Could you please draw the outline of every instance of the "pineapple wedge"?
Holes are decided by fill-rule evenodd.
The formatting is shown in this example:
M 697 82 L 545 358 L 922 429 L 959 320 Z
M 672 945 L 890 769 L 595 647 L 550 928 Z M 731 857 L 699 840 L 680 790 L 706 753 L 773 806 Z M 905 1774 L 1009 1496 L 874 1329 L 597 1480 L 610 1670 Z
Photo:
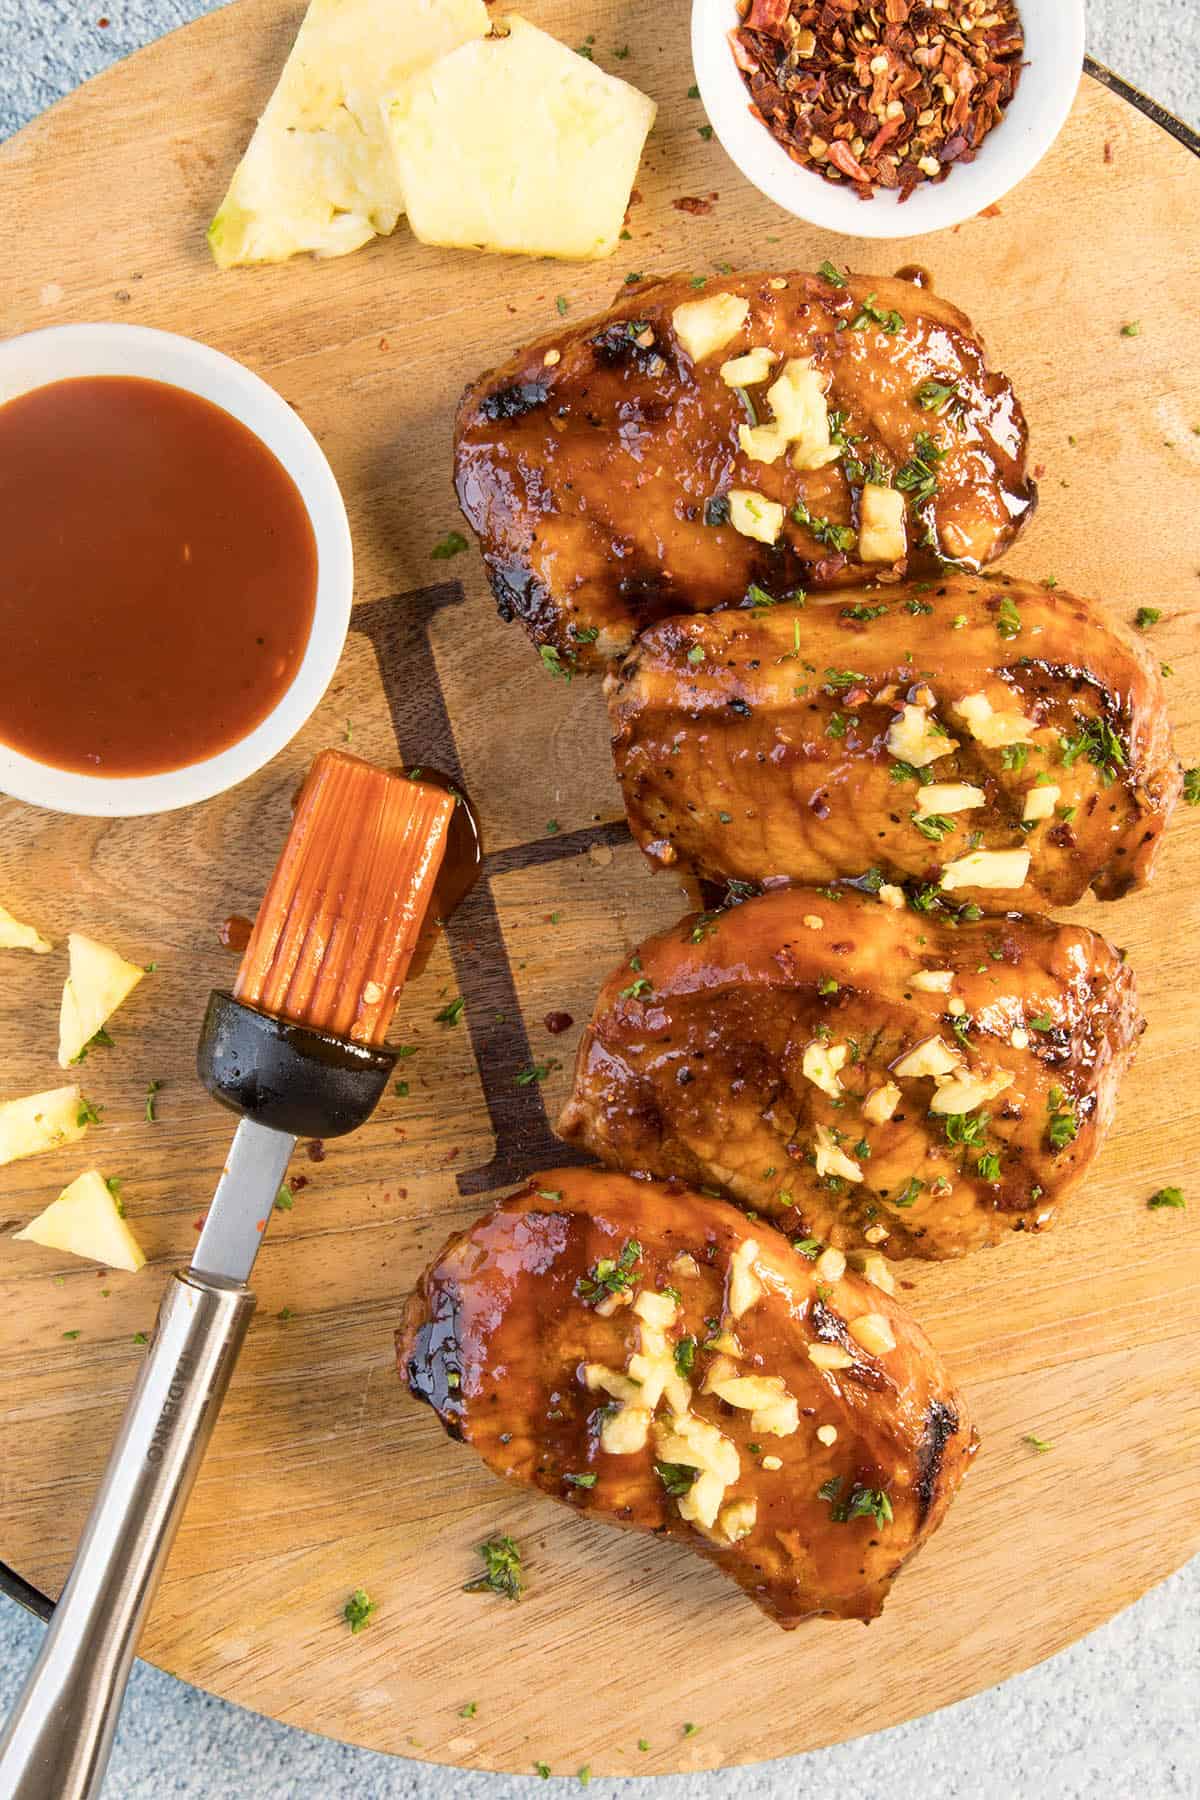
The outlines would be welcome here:
M 412 230 L 425 243 L 582 260 L 608 256 L 616 246 L 644 144 L 656 114 L 655 104 L 632 86 L 609 75 L 515 13 L 495 22 L 495 35 L 466 44 L 406 81 L 385 107 Z
M 14 1234 L 15 1239 L 31 1242 L 135 1273 L 145 1265 L 146 1257 L 121 1213 L 118 1201 L 99 1172 L 91 1169 L 72 1182 L 63 1192 L 22 1230 Z
M 0 1165 L 56 1148 L 81 1138 L 87 1129 L 88 1113 L 77 1085 L 69 1085 L 0 1104 Z
M 0 949 L 17 948 L 26 948 L 37 954 L 49 953 L 53 947 L 34 927 L 22 923 L 0 904 Z
M 484 0 L 312 0 L 284 69 L 207 234 L 212 252 L 220 267 L 282 261 L 305 250 L 323 256 L 341 256 L 393 230 L 403 206 L 403 193 L 382 124 L 381 102 L 410 74 L 490 28 Z
M 78 1058 L 81 1052 L 142 979 L 145 971 L 141 966 L 127 961 L 116 952 L 83 934 L 69 933 L 69 973 L 64 985 L 60 1013 L 59 1066 L 66 1069 Z

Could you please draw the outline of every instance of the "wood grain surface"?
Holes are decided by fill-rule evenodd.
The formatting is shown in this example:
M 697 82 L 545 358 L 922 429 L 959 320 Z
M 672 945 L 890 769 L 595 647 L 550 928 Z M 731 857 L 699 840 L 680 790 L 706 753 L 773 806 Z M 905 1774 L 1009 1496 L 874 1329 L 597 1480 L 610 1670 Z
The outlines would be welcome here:
M 1150 893 L 1079 914 L 1129 948 L 1151 1024 L 1106 1149 L 1058 1230 L 953 1264 L 901 1270 L 911 1304 L 970 1392 L 984 1447 L 951 1516 L 869 1631 L 822 1621 L 786 1638 L 711 1572 L 673 1547 L 628 1539 L 502 1487 L 401 1391 L 390 1350 L 401 1297 L 421 1262 L 497 1187 L 554 1156 L 538 1089 L 514 1081 L 525 1061 L 561 1058 L 545 1085 L 552 1117 L 600 976 L 641 936 L 686 908 L 677 881 L 652 877 L 624 834 L 596 683 L 550 681 L 518 631 L 496 620 L 474 551 L 447 564 L 430 551 L 456 520 L 448 456 L 452 408 L 465 380 L 553 322 L 560 293 L 576 317 L 604 305 L 629 271 L 814 265 L 830 253 L 881 273 L 918 261 L 975 320 L 1024 401 L 1042 474 L 1042 508 L 1008 566 L 1100 595 L 1122 616 L 1154 604 L 1183 760 L 1200 763 L 1200 389 L 1195 307 L 1200 168 L 1185 147 L 1089 77 L 1058 145 L 1017 193 L 952 233 L 885 246 L 840 242 L 784 216 L 740 181 L 690 100 L 684 0 L 534 0 L 535 19 L 647 90 L 661 105 L 620 259 L 579 267 L 423 249 L 405 231 L 345 260 L 218 274 L 202 236 L 300 16 L 272 0 L 243 0 L 162 41 L 74 94 L 0 150 L 4 336 L 69 320 L 120 318 L 202 337 L 266 376 L 322 441 L 347 499 L 358 559 L 356 626 L 325 704 L 284 755 L 241 789 L 186 813 L 122 823 L 67 819 L 0 802 L 0 900 L 59 940 L 75 925 L 158 967 L 112 1023 L 115 1045 L 84 1063 L 85 1091 L 107 1110 L 84 1144 L 0 1171 L 0 1229 L 20 1225 L 86 1165 L 118 1177 L 151 1263 L 138 1277 L 106 1273 L 28 1245 L 0 1244 L 0 1557 L 50 1594 L 61 1585 L 168 1269 L 188 1258 L 230 1131 L 193 1076 L 194 1042 L 209 988 L 233 975 L 216 933 L 226 914 L 253 912 L 287 828 L 289 798 L 315 750 L 347 739 L 368 758 L 457 763 L 483 818 L 489 876 L 402 1002 L 410 1093 L 317 1162 L 297 1152 L 294 1210 L 276 1215 L 257 1268 L 259 1312 L 142 1647 L 154 1662 L 242 1704 L 343 1739 L 471 1768 L 651 1774 L 778 1756 L 892 1724 L 955 1700 L 1051 1654 L 1138 1596 L 1200 1545 L 1200 1189 L 1196 1188 L 1200 810 L 1180 809 Z M 0 961 L 0 1095 L 51 1086 L 63 952 Z M 463 1593 L 481 1537 L 499 1529 L 522 1542 L 530 1584 L 521 1604 Z M 351 1638 L 340 1609 L 359 1584 L 379 1603 L 370 1628 Z M 1166 1181 L 1189 1189 L 1189 1211 L 1148 1211 L 1147 1197 Z M 576 1029 L 552 1038 L 541 1023 L 549 1009 L 571 1012 Z M 707 217 L 676 209 L 676 198 L 717 192 Z M 459 992 L 468 1014 L 456 1029 L 433 1018 Z M 148 1080 L 161 1080 L 157 1124 L 142 1116 Z

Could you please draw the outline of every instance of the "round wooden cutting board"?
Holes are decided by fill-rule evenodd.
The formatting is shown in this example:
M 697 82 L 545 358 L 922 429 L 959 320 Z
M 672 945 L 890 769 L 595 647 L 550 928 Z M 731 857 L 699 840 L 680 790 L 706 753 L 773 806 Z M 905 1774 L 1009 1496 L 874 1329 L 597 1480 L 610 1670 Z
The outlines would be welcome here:
M 1103 596 L 1122 618 L 1153 604 L 1183 761 L 1200 763 L 1200 345 L 1195 332 L 1200 165 L 1184 138 L 1090 75 L 1053 153 L 1016 193 L 951 233 L 887 246 L 841 242 L 787 218 L 740 181 L 690 98 L 685 0 L 533 0 L 535 18 L 660 103 L 621 255 L 578 267 L 439 252 L 398 233 L 345 260 L 219 274 L 203 234 L 289 45 L 300 11 L 272 0 L 243 0 L 167 38 L 74 94 L 0 150 L 0 214 L 6 222 L 0 335 L 73 320 L 120 318 L 204 338 L 266 376 L 312 426 L 344 488 L 357 550 L 358 608 L 342 666 L 322 708 L 285 754 L 241 789 L 182 815 L 114 822 L 67 819 L 0 802 L 0 900 L 58 940 L 77 926 L 156 966 L 80 1073 L 104 1118 L 85 1143 L 0 1173 L 0 1230 L 22 1224 L 86 1165 L 118 1177 L 151 1264 L 134 1278 L 6 1240 L 0 1248 L 0 1555 L 33 1590 L 58 1593 L 169 1269 L 188 1259 L 232 1126 L 197 1085 L 193 1049 L 208 990 L 233 973 L 217 932 L 227 914 L 253 912 L 287 828 L 289 797 L 315 751 L 345 741 L 372 760 L 433 763 L 464 779 L 484 822 L 487 874 L 401 1005 L 409 1087 L 354 1138 L 296 1154 L 293 1211 L 276 1214 L 256 1272 L 260 1310 L 142 1646 L 153 1662 L 245 1706 L 352 1742 L 472 1768 L 647 1774 L 774 1757 L 897 1723 L 1012 1675 L 1094 1627 L 1200 1548 L 1200 1082 L 1197 1077 L 1200 810 L 1179 809 L 1151 892 L 1080 913 L 1129 949 L 1150 1026 L 1106 1149 L 1058 1229 L 948 1266 L 904 1265 L 902 1289 L 971 1396 L 984 1445 L 964 1492 L 871 1631 L 824 1621 L 784 1636 L 717 1575 L 677 1548 L 613 1532 L 497 1482 L 401 1389 L 390 1346 L 403 1295 L 423 1261 L 495 1191 L 556 1159 L 551 1131 L 579 1030 L 608 966 L 687 907 L 676 882 L 652 878 L 628 840 L 610 767 L 598 683 L 551 681 L 519 632 L 497 621 L 475 552 L 439 561 L 433 546 L 458 523 L 449 472 L 452 407 L 465 381 L 556 321 L 559 295 L 575 318 L 604 306 L 629 272 L 814 266 L 829 254 L 883 274 L 915 261 L 977 321 L 1029 413 L 1043 501 L 1009 567 Z M 0 1095 L 52 1086 L 62 953 L 0 965 Z M 522 1603 L 463 1592 L 481 1539 L 498 1530 L 520 1540 L 529 1577 Z M 340 1610 L 360 1584 L 379 1605 L 369 1629 L 351 1637 Z M 1166 1182 L 1188 1189 L 1188 1212 L 1147 1210 L 1147 1196 Z M 516 1083 L 524 1064 L 553 1060 L 544 1088 Z M 572 1013 L 575 1029 L 552 1038 L 541 1021 L 550 1009 Z M 467 1001 L 460 1026 L 434 1022 L 454 995 Z M 148 1081 L 162 1081 L 155 1124 L 143 1116 Z M 700 216 L 677 206 L 684 196 L 713 198 Z

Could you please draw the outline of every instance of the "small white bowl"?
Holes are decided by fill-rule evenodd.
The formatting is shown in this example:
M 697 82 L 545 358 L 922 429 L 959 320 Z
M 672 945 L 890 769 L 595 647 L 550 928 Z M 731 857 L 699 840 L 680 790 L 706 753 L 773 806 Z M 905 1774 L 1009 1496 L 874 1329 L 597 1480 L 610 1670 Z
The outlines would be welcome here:
M 295 678 L 270 713 L 247 735 L 213 757 L 179 768 L 146 776 L 107 777 L 62 770 L 29 758 L 0 743 L 0 793 L 54 811 L 89 816 L 137 816 L 198 804 L 234 786 L 262 767 L 296 735 L 319 703 L 339 662 L 349 625 L 353 591 L 352 546 L 344 502 L 324 454 L 299 416 L 266 382 L 229 357 L 201 343 L 161 330 L 113 323 L 53 326 L 0 343 L 0 405 L 32 390 L 63 379 L 104 375 L 129 376 L 155 380 L 199 395 L 241 422 L 275 455 L 295 484 L 311 522 L 317 550 L 317 581 L 312 631 Z
M 1025 63 L 1015 95 L 999 125 L 985 139 L 974 162 L 955 165 L 944 182 L 922 183 L 902 205 L 894 191 L 878 190 L 870 201 L 861 201 L 848 183 L 834 184 L 794 161 L 750 111 L 751 98 L 727 40 L 740 19 L 733 0 L 693 0 L 691 27 L 692 57 L 701 98 L 719 141 L 746 178 L 783 209 L 829 231 L 860 238 L 910 238 L 958 224 L 1001 198 L 1033 169 L 1052 144 L 1069 114 L 1080 81 L 1084 52 L 1084 0 L 1023 0 L 1020 10 L 1026 41 Z

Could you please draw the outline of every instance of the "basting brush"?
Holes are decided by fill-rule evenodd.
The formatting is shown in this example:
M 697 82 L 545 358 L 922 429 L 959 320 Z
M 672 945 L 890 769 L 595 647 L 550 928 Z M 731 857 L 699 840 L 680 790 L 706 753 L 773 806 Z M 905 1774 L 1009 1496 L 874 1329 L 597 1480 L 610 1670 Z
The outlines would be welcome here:
M 212 1096 L 241 1117 L 190 1267 L 169 1280 L 151 1343 L 44 1644 L 0 1740 L 0 1794 L 7 1800 L 92 1800 L 99 1795 L 126 1682 L 141 1628 L 219 1412 L 255 1303 L 248 1280 L 298 1135 L 331 1138 L 353 1130 L 371 1115 L 396 1061 L 383 1043 L 435 888 L 456 798 L 438 788 L 378 770 L 356 758 L 332 750 L 317 757 L 297 801 L 293 823 L 230 992 L 211 994 L 198 1051 L 198 1072 Z

